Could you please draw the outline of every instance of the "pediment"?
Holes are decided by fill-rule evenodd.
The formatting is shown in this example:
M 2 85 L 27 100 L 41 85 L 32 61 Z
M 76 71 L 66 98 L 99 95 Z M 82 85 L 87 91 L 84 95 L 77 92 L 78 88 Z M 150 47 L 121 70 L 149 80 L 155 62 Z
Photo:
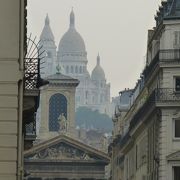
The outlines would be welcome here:
M 176 151 L 178 152 L 175 152 L 167 156 L 167 160 L 170 161 L 180 161 L 180 151 Z
M 64 135 L 60 135 L 54 138 L 43 142 L 34 146 L 29 150 L 24 153 L 25 160 L 51 160 L 70 160 L 89 161 L 98 161 L 109 162 L 109 157 L 104 153 L 84 144 L 76 140 L 71 138 Z

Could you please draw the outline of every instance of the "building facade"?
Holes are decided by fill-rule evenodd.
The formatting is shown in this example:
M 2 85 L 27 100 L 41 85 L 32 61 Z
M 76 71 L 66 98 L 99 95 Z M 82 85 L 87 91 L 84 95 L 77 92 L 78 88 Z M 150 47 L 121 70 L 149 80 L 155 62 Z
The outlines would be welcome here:
M 61 67 L 61 72 L 66 75 L 70 76 L 79 80 L 81 82 L 77 88 L 76 93 L 76 108 L 84 106 L 90 108 L 94 110 L 99 110 L 100 113 L 110 114 L 110 85 L 106 81 L 105 73 L 100 64 L 100 57 L 98 53 L 97 59 L 97 63 L 91 74 L 88 71 L 87 66 L 88 62 L 86 49 L 84 41 L 80 34 L 77 31 L 75 27 L 75 16 L 73 10 L 70 14 L 70 22 L 68 31 L 64 34 L 59 43 L 58 49 L 56 47 L 54 39 L 54 36 L 51 29 L 48 14 L 45 20 L 45 24 L 42 32 L 40 37 L 41 43 L 46 53 L 44 60 L 41 66 L 41 71 L 42 77 L 46 77 L 55 73 L 58 65 Z
M 156 23 L 156 27 L 148 31 L 147 54 L 147 60 L 146 65 L 134 89 L 129 97 L 129 104 L 131 104 L 123 116 L 122 111 L 120 107 L 114 119 L 114 123 L 118 126 L 118 130 L 115 129 L 115 135 L 109 149 L 111 156 L 112 174 L 111 179 L 115 180 L 119 179 L 124 180 L 174 180 L 180 179 L 180 114 L 180 63 L 180 41 L 179 37 L 180 21 L 180 0 L 168 0 L 162 2 L 155 17 Z
M 76 87 L 79 83 L 78 80 L 62 74 L 59 71 L 55 74 L 47 77 L 49 84 L 41 87 L 41 103 L 42 101 L 41 110 L 41 119 L 40 130 L 39 135 L 34 143 L 34 146 L 30 149 L 26 150 L 24 154 L 25 160 L 24 158 L 25 169 L 28 175 L 25 179 L 29 180 L 89 180 L 101 180 L 105 179 L 105 167 L 109 162 L 109 158 L 106 153 L 98 150 L 91 146 L 87 145 L 77 138 L 74 119 L 75 119 L 75 91 Z
M 7 180 L 18 180 L 22 179 L 23 173 L 23 158 L 22 154 L 23 146 L 22 126 L 23 122 L 22 118 L 23 106 L 23 79 L 24 59 L 25 47 L 24 45 L 26 41 L 25 35 L 26 33 L 25 27 L 26 17 L 25 13 L 26 11 L 26 1 L 20 0 L 2 0 L 0 3 L 0 21 L 1 25 L 0 32 L 0 90 L 0 179 Z

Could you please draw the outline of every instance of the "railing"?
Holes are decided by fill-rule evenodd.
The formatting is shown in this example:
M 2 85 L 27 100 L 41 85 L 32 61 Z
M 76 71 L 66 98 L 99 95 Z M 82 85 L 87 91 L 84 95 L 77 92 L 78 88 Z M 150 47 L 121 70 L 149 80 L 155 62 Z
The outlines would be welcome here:
M 175 89 L 169 88 L 159 88 L 161 89 L 156 89 L 155 91 L 156 99 L 155 97 L 156 102 L 172 101 L 173 102 L 180 101 L 180 91 L 176 91 Z
M 145 81 L 149 78 L 151 74 L 159 63 L 169 63 L 171 64 L 180 63 L 180 49 L 166 49 L 164 50 L 159 50 L 151 62 L 149 66 L 146 67 L 143 72 L 144 78 Z
M 39 58 L 25 58 L 24 61 L 24 65 L 25 69 L 24 74 L 24 82 L 25 90 L 33 90 L 38 88 L 39 87 L 40 73 Z
M 131 118 L 129 130 L 132 130 L 136 125 L 142 121 L 142 117 L 144 117 L 150 110 L 156 106 L 156 103 L 165 103 L 169 102 L 169 103 L 164 105 L 170 106 L 172 104 L 168 104 L 171 103 L 176 103 L 180 101 L 180 91 L 175 91 L 175 89 L 171 88 L 157 88 L 159 89 L 155 89 L 147 99 L 145 102 L 135 114 L 132 119 Z

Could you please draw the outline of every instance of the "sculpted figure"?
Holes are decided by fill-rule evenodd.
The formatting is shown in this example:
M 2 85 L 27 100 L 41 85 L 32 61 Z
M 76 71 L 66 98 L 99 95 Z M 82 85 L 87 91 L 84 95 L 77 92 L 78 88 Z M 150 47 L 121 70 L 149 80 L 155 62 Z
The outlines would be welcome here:
M 59 117 L 58 118 L 59 125 L 60 127 L 59 131 L 62 132 L 67 132 L 67 121 L 64 115 L 64 113 L 61 113 Z

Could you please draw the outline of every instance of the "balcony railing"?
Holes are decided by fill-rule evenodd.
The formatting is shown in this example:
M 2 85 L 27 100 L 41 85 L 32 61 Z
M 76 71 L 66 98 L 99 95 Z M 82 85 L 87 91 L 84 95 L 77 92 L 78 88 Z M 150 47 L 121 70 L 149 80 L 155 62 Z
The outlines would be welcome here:
M 143 105 L 141 107 L 135 114 L 132 119 L 130 123 L 130 129 L 133 129 L 142 119 L 142 117 L 152 108 L 153 104 L 155 108 L 156 104 L 157 103 L 165 103 L 169 102 L 169 103 L 164 105 L 170 106 L 169 105 L 170 101 L 171 103 L 175 102 L 175 103 L 180 101 L 180 91 L 175 91 L 175 89 L 169 88 L 157 88 L 159 89 L 155 89 L 147 99 Z
M 167 101 L 171 102 L 175 102 L 180 101 L 180 91 L 176 91 L 175 89 L 167 88 L 159 88 L 161 89 L 156 89 L 155 92 L 155 98 L 156 102 L 167 102 Z
M 161 63 L 165 63 L 174 64 L 179 63 L 180 65 L 180 49 L 167 49 L 163 50 L 159 50 L 149 65 L 149 66 L 146 67 L 143 72 L 145 82 L 147 80 L 155 69 L 158 64 Z
M 155 89 L 151 94 L 146 101 L 141 107 L 135 114 L 131 120 L 130 123 L 129 131 L 122 137 L 120 141 L 120 146 L 122 147 L 129 141 L 131 137 L 130 138 L 129 132 L 130 131 L 136 127 L 139 123 L 143 121 L 143 117 L 148 114 L 148 111 L 154 112 L 153 111 L 156 106 L 156 103 L 165 103 L 164 106 L 165 105 L 170 106 L 170 103 L 176 103 L 180 101 L 180 92 L 175 91 L 175 89 L 167 88 L 158 88 L 160 89 Z M 168 104 L 165 104 L 167 103 L 168 101 Z M 180 107 L 180 104 L 179 105 Z
M 25 58 L 24 63 L 25 67 L 24 82 L 25 90 L 34 90 L 38 88 L 39 86 L 40 75 L 39 71 L 40 73 L 39 60 L 40 62 L 39 58 Z

